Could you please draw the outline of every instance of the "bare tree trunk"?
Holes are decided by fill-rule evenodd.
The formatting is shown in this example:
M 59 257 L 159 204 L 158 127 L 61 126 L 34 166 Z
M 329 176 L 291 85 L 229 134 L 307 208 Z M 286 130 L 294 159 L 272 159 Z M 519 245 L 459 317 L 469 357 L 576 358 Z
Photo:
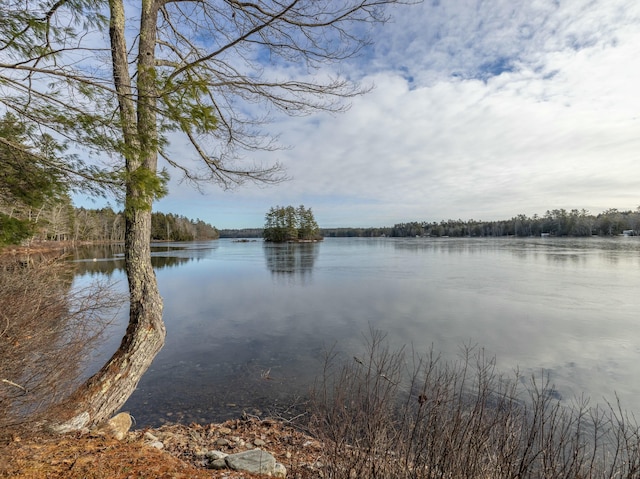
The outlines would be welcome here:
M 166 332 L 162 317 L 163 306 L 151 260 L 150 249 L 151 225 L 151 209 L 154 193 L 144 181 L 145 174 L 156 175 L 158 138 L 155 108 L 156 98 L 154 68 L 155 32 L 158 4 L 155 0 L 143 0 L 139 42 L 140 53 L 138 59 L 137 96 L 135 102 L 127 60 L 127 50 L 124 29 L 124 9 L 122 0 L 109 0 L 111 18 L 110 33 L 115 87 L 119 96 L 120 116 L 124 141 L 127 178 L 125 208 L 125 267 L 128 279 L 130 299 L 129 325 L 119 348 L 109 361 L 65 402 L 66 407 L 74 413 L 63 415 L 70 418 L 54 428 L 62 432 L 74 430 L 99 423 L 107 419 L 125 403 L 164 344 Z
M 151 214 L 147 211 L 132 215 L 127 221 L 126 244 L 126 261 L 130 292 L 130 318 L 128 328 L 119 348 L 109 361 L 65 402 L 66 407 L 73 412 L 71 419 L 64 422 L 55 427 L 60 433 L 78 429 L 104 421 L 120 408 L 134 391 L 140 379 L 164 344 L 166 331 L 162 319 L 162 300 L 159 293 L 155 276 L 150 260 L 149 241 Z

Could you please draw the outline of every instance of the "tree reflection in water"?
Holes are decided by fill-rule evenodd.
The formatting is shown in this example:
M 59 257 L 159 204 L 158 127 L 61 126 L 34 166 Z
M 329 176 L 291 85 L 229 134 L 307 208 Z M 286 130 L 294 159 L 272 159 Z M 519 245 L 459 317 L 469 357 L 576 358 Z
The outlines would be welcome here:
M 314 265 L 319 253 L 319 243 L 282 243 L 278 244 L 270 243 L 265 243 L 263 248 L 266 264 L 274 279 L 291 283 L 295 283 L 299 282 L 303 284 L 307 283 L 311 278 Z
M 84 274 L 95 275 L 104 275 L 110 278 L 114 272 L 120 272 L 124 271 L 124 245 L 120 244 L 107 244 L 103 245 L 93 245 L 74 249 L 70 254 L 70 258 L 76 265 L 76 275 Z M 155 270 L 182 265 L 197 258 L 196 251 L 189 251 L 184 256 L 180 256 L 176 253 L 186 249 L 185 247 L 178 246 L 169 245 L 152 246 L 152 263 Z

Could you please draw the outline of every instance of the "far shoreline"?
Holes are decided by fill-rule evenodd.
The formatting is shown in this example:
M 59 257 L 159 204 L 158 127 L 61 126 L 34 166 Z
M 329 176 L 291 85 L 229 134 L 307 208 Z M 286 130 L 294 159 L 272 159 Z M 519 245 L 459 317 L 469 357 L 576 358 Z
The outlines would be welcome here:
M 70 249 L 84 246 L 103 245 L 115 245 L 120 244 L 124 245 L 124 241 L 73 241 L 65 240 L 63 241 L 49 240 L 43 241 L 33 241 L 26 245 L 7 245 L 0 248 L 0 257 L 30 256 L 39 254 L 45 256 L 63 256 Z

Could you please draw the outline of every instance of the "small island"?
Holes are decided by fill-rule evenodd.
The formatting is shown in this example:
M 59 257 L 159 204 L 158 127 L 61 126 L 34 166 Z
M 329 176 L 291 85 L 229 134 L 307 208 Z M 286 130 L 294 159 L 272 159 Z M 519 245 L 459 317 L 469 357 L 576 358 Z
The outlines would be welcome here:
M 317 242 L 323 239 L 318 225 L 310 208 L 305 208 L 303 204 L 296 208 L 292 206 L 282 207 L 281 206 L 271 207 L 269 211 L 265 216 L 265 224 L 263 232 L 263 237 L 266 242 L 282 243 L 287 242 Z

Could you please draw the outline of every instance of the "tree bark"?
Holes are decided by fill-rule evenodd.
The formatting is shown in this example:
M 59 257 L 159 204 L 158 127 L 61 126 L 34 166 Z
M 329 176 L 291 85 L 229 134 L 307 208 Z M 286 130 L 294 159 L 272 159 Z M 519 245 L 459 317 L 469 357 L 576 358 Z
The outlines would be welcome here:
M 133 91 L 127 58 L 124 8 L 122 0 L 109 0 L 111 18 L 110 31 L 114 81 L 118 96 L 121 125 L 125 147 L 123 152 L 126 168 L 125 231 L 125 267 L 128 280 L 130 301 L 129 322 L 125 335 L 117 351 L 101 370 L 85 382 L 63 405 L 63 420 L 53 428 L 61 433 L 97 424 L 107 419 L 123 405 L 136 388 L 140 379 L 164 344 L 166 332 L 162 317 L 163 306 L 151 260 L 150 248 L 151 228 L 151 210 L 154 193 L 136 173 L 141 169 L 155 175 L 157 171 L 158 132 L 156 115 L 155 52 L 158 3 L 154 0 L 143 0 L 140 30 L 137 81 L 137 92 Z
M 150 232 L 151 212 L 145 211 L 128 218 L 125 242 L 128 253 L 125 254 L 130 293 L 129 325 L 118 349 L 100 371 L 90 378 L 65 402 L 67 411 L 73 412 L 64 416 L 71 418 L 54 426 L 54 430 L 61 432 L 76 430 L 100 423 L 112 416 L 114 412 L 120 409 L 136 388 L 140 379 L 164 344 L 166 332 L 162 318 L 163 305 L 150 259 L 149 236 Z

